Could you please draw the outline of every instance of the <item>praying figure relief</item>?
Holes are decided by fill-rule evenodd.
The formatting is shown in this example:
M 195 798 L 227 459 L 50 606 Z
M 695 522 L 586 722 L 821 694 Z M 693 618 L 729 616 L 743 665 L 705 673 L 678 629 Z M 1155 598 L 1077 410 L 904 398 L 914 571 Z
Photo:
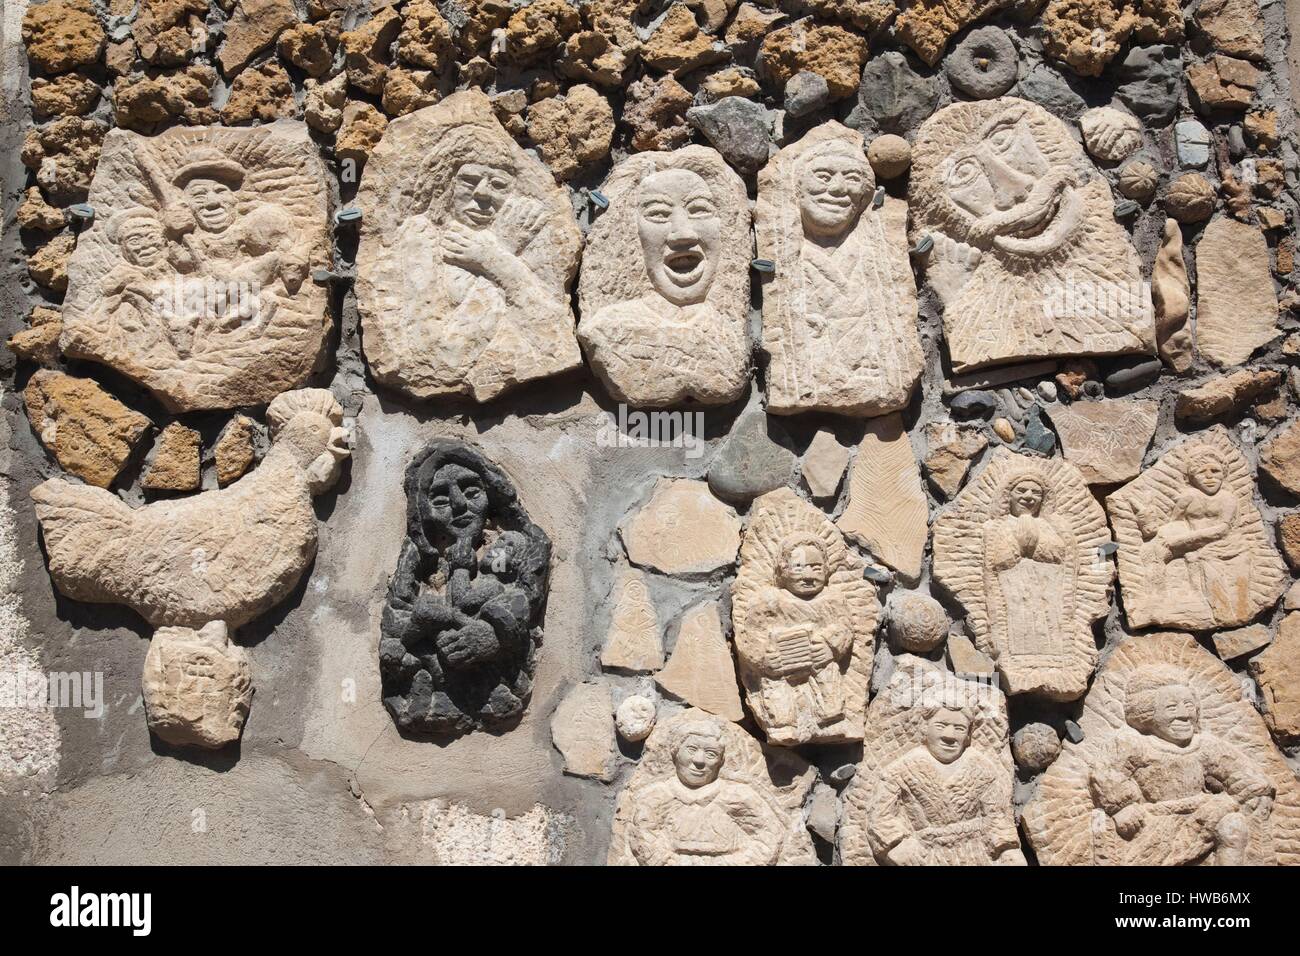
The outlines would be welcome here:
M 1246 624 L 1275 603 L 1288 582 L 1287 572 L 1253 501 L 1255 482 L 1249 465 L 1221 425 L 1186 439 L 1130 483 L 1107 497 L 1106 505 L 1120 546 L 1118 554 L 1124 609 L 1130 628 L 1160 625 L 1200 630 Z
M 60 346 L 67 356 L 104 363 L 150 390 L 169 411 L 184 412 L 261 404 L 303 383 L 321 362 L 330 325 L 326 288 L 310 279 L 312 269 L 331 268 L 332 251 L 325 169 L 303 123 L 284 120 L 254 128 L 176 127 L 151 138 L 116 128 L 107 135 L 89 194 L 95 222 L 80 236 L 71 259 Z
M 1036 104 L 1007 96 L 990 100 L 956 103 L 937 112 L 922 125 L 914 146 L 909 196 L 914 243 L 929 235 L 933 241 L 925 276 L 942 301 L 945 337 L 954 371 L 1044 356 L 1155 353 L 1155 332 L 1149 292 L 1143 282 L 1139 259 L 1124 228 L 1114 218 L 1110 189 L 1061 121 Z
M 550 540 L 527 516 L 507 475 L 473 448 L 455 440 L 433 440 L 414 459 L 406 470 L 407 533 L 389 588 L 382 619 L 379 654 L 384 703 L 401 730 L 416 735 L 450 736 L 481 727 L 502 729 L 522 715 L 530 696 L 549 580 Z
M 775 155 L 761 173 L 755 219 L 759 256 L 774 261 L 777 270 L 764 280 L 763 348 L 771 357 L 768 374 L 768 411 L 777 415 L 819 411 L 856 415 L 879 415 L 906 407 L 924 366 L 918 333 L 915 288 L 907 250 L 907 203 L 887 197 L 879 209 L 872 205 L 876 182 L 859 133 L 830 120 Z
M 1300 862 L 1300 783 L 1272 742 L 1261 717 L 1242 695 L 1237 676 L 1187 634 L 1161 633 L 1126 638 L 1104 664 L 1086 698 L 1079 723 L 1084 733 L 1081 743 L 1067 743 L 1024 812 L 1025 829 L 1041 863 L 1048 865 L 1294 865 Z
M 610 865 L 811 865 L 816 861 L 804 823 L 802 806 L 813 784 L 815 770 L 791 752 L 766 753 L 759 743 L 736 725 L 692 707 L 658 723 L 646 743 L 642 759 L 617 801 L 608 861 Z
M 1058 459 L 1045 460 L 999 450 L 980 473 L 933 524 L 935 578 L 962 602 L 978 648 L 994 659 L 1010 694 L 1030 693 L 1056 700 L 1073 700 L 1084 692 L 1097 655 L 1091 624 L 1108 613 L 1113 564 L 1100 548 L 1109 540 L 1104 514 L 1076 469 Z
M 717 152 L 701 145 L 675 151 L 637 153 L 616 166 L 601 189 L 610 203 L 591 228 L 579 285 L 581 319 L 577 332 L 593 370 L 615 398 L 635 406 L 654 407 L 686 403 L 723 404 L 740 398 L 749 378 L 748 310 L 749 306 L 750 217 L 744 184 Z
M 1012 808 L 1014 768 L 1009 747 L 1006 701 L 1001 691 L 989 684 L 961 680 L 920 658 L 903 654 L 889 682 L 874 699 L 868 712 L 863 761 L 847 790 L 838 840 L 843 865 L 1025 865 Z
M 754 504 L 740 553 L 740 567 L 732 592 L 732 615 L 740 674 L 754 718 L 772 744 L 837 743 L 861 739 L 873 658 L 873 636 L 879 608 L 873 586 L 863 578 L 861 559 L 846 547 L 841 534 L 824 514 L 785 488 L 760 497 Z
M 577 268 L 581 239 L 566 195 L 541 162 L 525 153 L 501 127 L 485 94 L 470 89 L 391 122 L 370 158 L 356 199 L 365 216 L 357 259 L 357 297 L 365 356 L 378 382 L 420 398 L 462 394 L 484 402 L 521 383 L 565 372 L 582 365 L 568 293 Z

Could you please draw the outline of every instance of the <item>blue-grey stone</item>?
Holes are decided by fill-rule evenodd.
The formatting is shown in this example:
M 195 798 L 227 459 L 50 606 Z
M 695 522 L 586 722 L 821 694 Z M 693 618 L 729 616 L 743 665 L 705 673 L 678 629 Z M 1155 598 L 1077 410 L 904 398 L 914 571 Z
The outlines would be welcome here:
M 922 75 L 911 66 L 904 54 L 889 50 L 871 59 L 864 68 L 858 94 L 858 105 L 849 124 L 860 128 L 871 127 L 883 132 L 904 133 L 914 128 L 936 111 L 941 95 L 940 85 L 934 77 Z
M 1175 143 L 1179 161 L 1183 166 L 1201 168 L 1205 167 L 1210 160 L 1212 140 L 1209 130 L 1201 123 L 1193 118 L 1177 122 L 1175 129 Z
M 766 163 L 769 153 L 772 123 L 768 109 L 755 101 L 736 96 L 728 96 L 711 105 L 691 107 L 685 115 L 689 124 L 701 132 L 726 160 L 738 169 L 747 172 L 755 172 Z
M 956 417 L 965 419 L 980 418 L 987 418 L 992 415 L 997 405 L 995 397 L 988 393 L 980 390 L 969 390 L 957 394 L 949 402 L 950 411 Z
M 1082 742 L 1085 736 L 1083 730 L 1077 722 L 1067 719 L 1064 724 L 1065 734 L 1068 739 L 1073 743 L 1077 744 Z
M 995 26 L 987 26 L 971 31 L 945 58 L 944 65 L 949 81 L 957 90 L 975 99 L 987 99 L 1002 95 L 1016 82 L 1018 67 L 1018 55 L 1015 46 L 1007 32 Z
M 1044 420 L 1041 406 L 1035 403 L 1030 409 L 1027 415 L 1023 443 L 1024 447 L 1045 455 L 1051 455 L 1055 449 L 1056 441 L 1055 436 Z
M 1160 374 L 1163 366 L 1159 359 L 1151 359 L 1117 369 L 1106 376 L 1105 383 L 1107 387 L 1113 390 L 1123 392 L 1132 391 L 1143 387 L 1154 381 Z
M 1085 100 L 1071 87 L 1067 80 L 1047 65 L 1037 65 L 1021 78 L 1016 89 L 1016 95 L 1036 103 L 1055 115 L 1067 121 L 1077 119 L 1087 107 Z
M 780 442 L 789 443 L 782 427 L 770 419 L 760 401 L 754 399 L 738 416 L 729 435 L 710 464 L 707 476 L 708 485 L 715 495 L 731 502 L 742 503 L 790 483 L 797 463 L 796 455 Z
M 797 117 L 806 115 L 825 106 L 829 99 L 829 90 L 827 82 L 820 74 L 810 71 L 800 71 L 787 81 L 784 93 L 784 108 L 789 115 Z
M 1149 123 L 1162 126 L 1171 121 L 1177 112 L 1183 71 L 1180 50 L 1174 46 L 1133 47 L 1114 68 L 1120 84 L 1116 90 L 1116 95 L 1133 113 Z

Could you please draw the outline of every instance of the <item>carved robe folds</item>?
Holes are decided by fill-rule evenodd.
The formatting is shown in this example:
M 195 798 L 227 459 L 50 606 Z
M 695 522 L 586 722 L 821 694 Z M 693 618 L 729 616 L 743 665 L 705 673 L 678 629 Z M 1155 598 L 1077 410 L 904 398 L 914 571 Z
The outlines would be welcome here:
M 774 155 L 761 174 L 756 219 L 759 255 L 776 263 L 776 271 L 764 284 L 763 348 L 772 357 L 768 372 L 768 411 L 775 414 L 823 411 L 855 415 L 878 415 L 906 407 L 920 375 L 924 361 L 916 328 L 917 312 L 914 282 L 907 254 L 906 203 L 888 198 L 880 209 L 871 207 L 876 181 L 864 154 L 861 134 L 830 121 Z

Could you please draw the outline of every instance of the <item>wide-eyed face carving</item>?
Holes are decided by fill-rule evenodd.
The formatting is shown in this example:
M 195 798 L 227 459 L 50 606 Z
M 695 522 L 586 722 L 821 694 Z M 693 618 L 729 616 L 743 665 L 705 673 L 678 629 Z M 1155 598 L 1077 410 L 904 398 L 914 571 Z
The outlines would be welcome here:
M 1021 107 L 1008 109 L 985 124 L 972 143 L 951 153 L 941 172 L 946 193 L 955 205 L 973 219 L 967 241 L 980 248 L 993 247 L 1009 253 L 1028 256 L 1046 255 L 1058 247 L 1075 231 L 1082 214 L 1082 205 L 1075 192 L 1077 174 L 1070 168 L 1048 162 Z
M 428 484 L 420 506 L 425 524 L 438 535 L 460 541 L 477 542 L 483 533 L 489 504 L 489 499 L 482 477 L 472 470 L 458 464 L 446 464 L 438 469 Z
M 721 243 L 722 220 L 715 197 L 703 177 L 686 170 L 668 170 L 651 174 L 642 182 L 638 198 L 637 225 L 648 275 L 655 290 L 667 300 L 678 306 L 695 304 L 705 300 L 715 274 Z
M 847 148 L 821 149 L 805 161 L 799 177 L 799 200 L 802 223 L 806 234 L 818 238 L 838 238 L 855 224 L 872 184 L 869 166 L 859 150 L 856 156 Z
M 503 168 L 481 163 L 469 162 L 460 166 L 455 175 L 452 188 L 451 205 L 452 215 L 463 224 L 475 229 L 484 228 L 491 224 L 508 198 L 513 181 L 512 173 Z

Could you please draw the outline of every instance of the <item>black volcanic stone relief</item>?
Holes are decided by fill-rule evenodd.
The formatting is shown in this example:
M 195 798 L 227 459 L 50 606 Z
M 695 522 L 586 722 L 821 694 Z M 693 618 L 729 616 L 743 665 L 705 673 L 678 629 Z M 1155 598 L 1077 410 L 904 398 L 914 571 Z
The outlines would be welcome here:
M 507 729 L 525 710 L 531 691 L 548 585 L 551 545 L 548 536 L 528 518 L 507 475 L 472 447 L 453 440 L 434 440 L 407 467 L 404 485 L 407 501 L 407 534 L 389 589 L 382 619 L 380 657 L 383 701 L 402 732 L 423 736 L 459 735 L 478 728 Z

